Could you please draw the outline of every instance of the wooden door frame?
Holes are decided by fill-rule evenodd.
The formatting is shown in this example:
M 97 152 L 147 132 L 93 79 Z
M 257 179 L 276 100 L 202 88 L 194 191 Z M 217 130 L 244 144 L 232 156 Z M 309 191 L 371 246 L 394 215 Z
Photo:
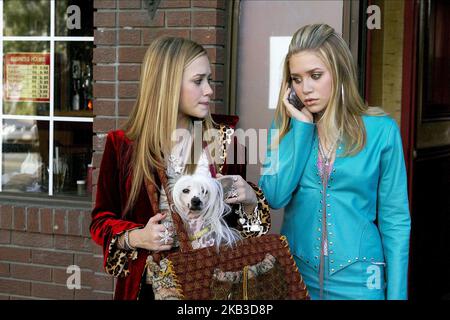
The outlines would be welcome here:
M 411 209 L 412 198 L 413 194 L 412 190 L 413 174 L 413 163 L 415 152 L 415 144 L 417 92 L 417 82 L 418 36 L 419 14 L 419 0 L 405 1 L 404 6 L 404 30 L 403 53 L 402 84 L 401 129 L 401 133 L 407 172 L 408 174 L 408 188 L 410 208 Z

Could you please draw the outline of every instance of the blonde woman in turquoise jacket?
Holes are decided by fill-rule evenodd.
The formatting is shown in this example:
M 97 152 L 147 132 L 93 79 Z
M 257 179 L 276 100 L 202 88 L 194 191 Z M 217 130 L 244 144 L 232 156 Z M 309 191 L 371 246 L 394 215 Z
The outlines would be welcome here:
M 286 208 L 281 233 L 286 235 L 299 270 L 313 299 L 406 299 L 409 249 L 410 225 L 406 174 L 400 134 L 396 122 L 380 109 L 366 106 L 358 93 L 356 71 L 351 54 L 344 40 L 329 25 L 317 24 L 303 27 L 294 34 L 285 61 L 280 96 L 272 128 L 263 174 L 259 183 L 271 207 L 275 209 Z M 294 101 L 294 91 L 299 99 L 298 104 Z

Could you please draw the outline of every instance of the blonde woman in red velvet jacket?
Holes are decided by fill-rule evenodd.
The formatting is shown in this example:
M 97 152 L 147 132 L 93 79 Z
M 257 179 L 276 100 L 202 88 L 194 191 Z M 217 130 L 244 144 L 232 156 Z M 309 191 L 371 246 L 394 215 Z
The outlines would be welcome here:
M 260 189 L 255 185 L 245 181 L 245 162 L 238 158 L 243 156 L 233 138 L 233 129 L 238 121 L 236 116 L 211 116 L 209 105 L 213 92 L 210 85 L 211 69 L 205 49 L 196 43 L 183 38 L 163 37 L 155 40 L 148 48 L 142 66 L 139 93 L 133 110 L 123 130 L 111 131 L 107 137 L 98 180 L 95 206 L 92 212 L 92 221 L 90 229 L 93 240 L 103 248 L 105 272 L 117 277 L 114 299 L 153 299 L 152 286 L 146 284 L 145 278 L 147 257 L 154 252 L 175 251 L 173 237 L 165 237 L 167 214 L 163 210 L 167 204 L 167 199 L 159 181 L 153 173 L 155 168 L 164 167 L 170 182 L 183 174 L 202 173 L 216 178 L 216 174 L 231 175 L 237 193 L 226 201 L 233 206 L 233 212 L 227 216 L 227 222 L 240 231 L 243 237 L 262 235 L 270 229 L 270 216 L 267 203 Z M 203 133 L 201 154 L 195 160 L 194 143 L 182 136 L 179 140 L 173 141 L 173 131 L 182 129 L 191 134 L 199 125 Z M 149 185 L 157 192 L 159 212 L 154 212 L 145 187 L 145 180 L 150 181 Z M 259 231 L 246 231 L 242 226 L 257 222 Z M 209 150 L 211 145 L 216 151 L 212 158 Z M 233 159 L 227 159 L 227 153 L 234 155 Z M 234 152 L 228 152 L 234 144 Z M 207 135 L 215 131 L 214 137 Z

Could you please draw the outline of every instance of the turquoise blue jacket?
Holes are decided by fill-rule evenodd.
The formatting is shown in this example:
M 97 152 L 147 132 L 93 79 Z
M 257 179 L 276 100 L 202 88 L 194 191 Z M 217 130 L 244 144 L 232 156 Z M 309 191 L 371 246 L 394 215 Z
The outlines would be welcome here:
M 292 119 L 289 132 L 283 137 L 277 149 L 269 149 L 263 168 L 263 174 L 259 183 L 271 207 L 275 209 L 286 208 L 281 233 L 287 236 L 293 254 L 319 272 L 321 248 L 321 230 L 322 206 L 325 199 L 327 218 L 327 237 L 330 263 L 327 272 L 331 275 L 358 261 L 369 261 L 386 264 L 387 299 L 406 299 L 409 249 L 410 225 L 406 173 L 400 133 L 396 122 L 388 116 L 363 116 L 367 137 L 365 147 L 357 155 L 341 157 L 345 146 L 340 143 L 329 180 L 326 195 L 322 194 L 322 183 L 317 169 L 318 141 L 316 125 Z

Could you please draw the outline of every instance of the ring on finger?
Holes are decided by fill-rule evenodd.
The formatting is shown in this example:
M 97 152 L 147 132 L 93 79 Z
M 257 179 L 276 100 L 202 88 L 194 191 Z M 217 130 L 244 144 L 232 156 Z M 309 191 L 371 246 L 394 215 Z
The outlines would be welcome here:
M 160 242 L 166 244 L 166 246 L 171 238 L 171 234 L 168 230 L 167 227 L 164 232 L 160 234 L 161 240 L 160 238 Z
M 237 189 L 233 187 L 230 192 L 230 198 L 237 198 L 239 195 Z

